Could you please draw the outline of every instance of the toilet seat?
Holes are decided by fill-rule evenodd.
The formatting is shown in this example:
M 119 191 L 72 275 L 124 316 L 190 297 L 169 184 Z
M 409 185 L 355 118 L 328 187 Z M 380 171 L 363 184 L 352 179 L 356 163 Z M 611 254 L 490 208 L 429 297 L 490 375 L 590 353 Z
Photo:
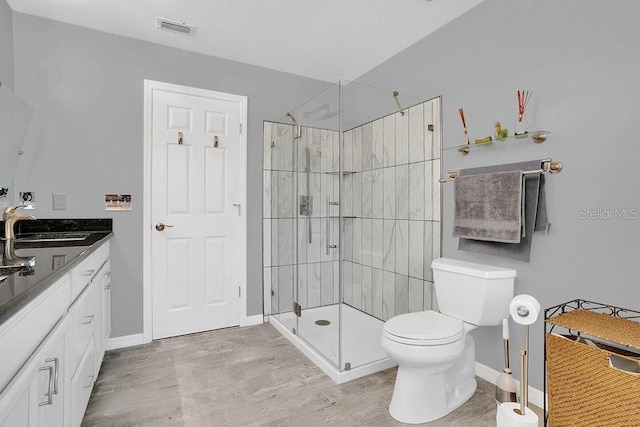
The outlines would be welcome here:
M 455 342 L 464 338 L 464 325 L 462 321 L 429 309 L 428 311 L 410 313 L 397 316 L 387 321 L 384 325 L 384 333 L 385 337 L 398 343 L 419 346 L 436 346 L 448 344 Z

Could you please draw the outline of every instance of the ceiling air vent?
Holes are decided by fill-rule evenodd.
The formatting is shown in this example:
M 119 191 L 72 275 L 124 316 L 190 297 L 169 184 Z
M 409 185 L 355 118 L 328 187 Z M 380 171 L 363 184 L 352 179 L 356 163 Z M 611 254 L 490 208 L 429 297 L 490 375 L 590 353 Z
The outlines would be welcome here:
M 192 35 L 195 30 L 195 26 L 193 25 L 157 17 L 157 29 L 175 32 L 188 35 Z

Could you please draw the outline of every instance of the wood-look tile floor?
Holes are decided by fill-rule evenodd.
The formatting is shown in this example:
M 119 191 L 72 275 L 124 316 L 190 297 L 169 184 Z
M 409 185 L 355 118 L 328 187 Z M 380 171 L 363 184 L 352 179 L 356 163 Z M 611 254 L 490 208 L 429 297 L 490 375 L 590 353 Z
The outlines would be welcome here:
M 336 384 L 282 336 L 269 324 L 242 328 L 233 328 L 155 341 L 146 345 L 107 352 L 85 415 L 82 426 L 136 426 L 153 425 L 206 426 L 402 426 L 389 415 L 387 409 L 392 393 L 396 372 L 394 368 L 340 385 Z M 495 426 L 494 386 L 478 378 L 478 389 L 470 401 L 446 417 L 426 425 L 435 427 L 448 426 Z

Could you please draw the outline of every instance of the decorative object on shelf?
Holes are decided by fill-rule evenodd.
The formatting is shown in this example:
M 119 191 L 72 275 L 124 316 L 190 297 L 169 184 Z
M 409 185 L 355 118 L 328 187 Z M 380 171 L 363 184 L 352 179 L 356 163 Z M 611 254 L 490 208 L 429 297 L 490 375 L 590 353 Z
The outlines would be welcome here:
M 526 90 L 517 90 L 518 106 L 518 120 L 515 127 L 515 134 L 516 138 L 525 138 L 528 132 L 526 128 L 526 124 L 524 121 L 524 114 L 532 93 L 532 91 Z
M 401 116 L 404 116 L 405 113 L 402 108 L 398 98 L 399 94 L 399 92 L 398 91 L 394 91 L 393 94 L 394 99 L 399 112 Z
M 470 141 L 468 133 L 465 119 L 464 112 L 462 108 L 459 108 L 459 112 L 463 127 L 464 137 L 466 144 L 469 145 L 470 143 Z
M 492 142 L 492 138 L 491 136 L 487 136 L 487 137 L 481 139 L 477 139 L 473 142 L 476 144 L 485 144 L 490 143 Z
M 534 142 L 539 144 L 545 142 L 547 138 L 547 132 L 543 131 L 535 131 L 531 136 L 531 137 Z
M 494 124 L 495 130 L 495 139 L 498 140 L 503 140 L 507 138 L 508 134 L 508 129 L 503 129 L 500 122 L 496 121 Z

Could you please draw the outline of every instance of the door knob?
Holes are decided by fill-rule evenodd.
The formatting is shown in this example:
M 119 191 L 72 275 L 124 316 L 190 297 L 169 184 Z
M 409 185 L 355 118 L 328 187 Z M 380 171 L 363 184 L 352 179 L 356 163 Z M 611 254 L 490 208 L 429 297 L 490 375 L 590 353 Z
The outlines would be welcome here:
M 158 231 L 162 231 L 166 228 L 164 227 L 173 227 L 175 226 L 161 223 L 157 223 L 155 226 L 156 230 Z

